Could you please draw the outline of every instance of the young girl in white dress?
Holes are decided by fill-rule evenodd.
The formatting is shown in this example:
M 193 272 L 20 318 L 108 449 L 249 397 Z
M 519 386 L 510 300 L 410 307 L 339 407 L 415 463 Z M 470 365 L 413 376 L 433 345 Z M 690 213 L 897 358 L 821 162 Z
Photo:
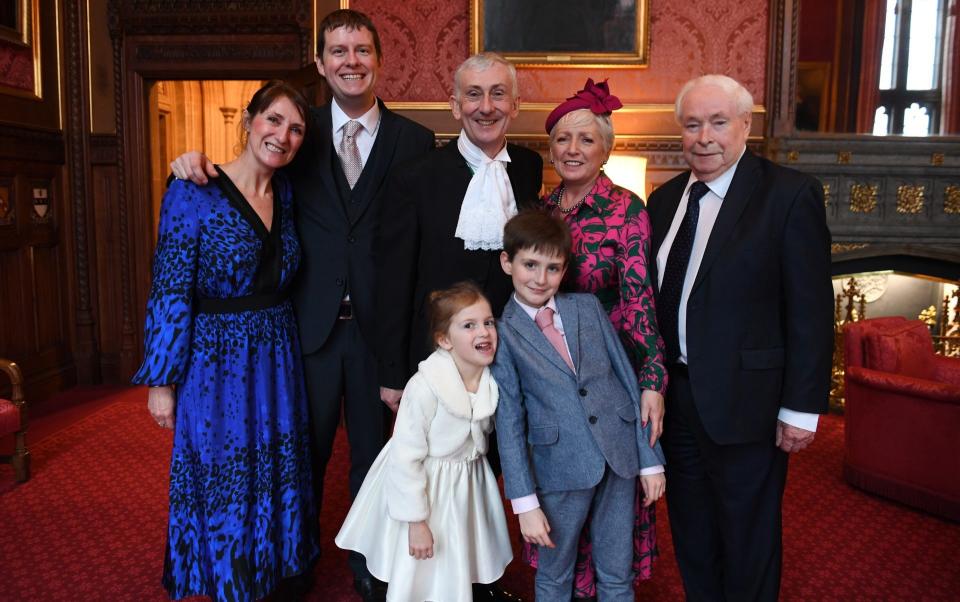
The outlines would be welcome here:
M 513 557 L 499 489 L 485 455 L 498 401 L 498 388 L 489 370 L 496 351 L 497 335 L 490 305 L 476 285 L 465 282 L 429 295 L 430 329 L 437 347 L 405 386 L 392 437 L 373 464 L 335 540 L 339 547 L 364 554 L 370 574 L 388 583 L 387 600 L 401 602 L 442 602 L 472 600 L 472 583 L 490 583 L 500 578 Z

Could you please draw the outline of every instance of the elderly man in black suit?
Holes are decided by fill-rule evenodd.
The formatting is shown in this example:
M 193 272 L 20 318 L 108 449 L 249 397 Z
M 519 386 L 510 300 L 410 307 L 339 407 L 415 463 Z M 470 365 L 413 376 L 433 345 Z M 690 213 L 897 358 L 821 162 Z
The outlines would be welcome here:
M 285 170 L 293 185 L 303 257 L 293 295 L 299 330 L 311 416 L 315 492 L 318 505 L 322 502 L 324 477 L 343 407 L 350 450 L 349 486 L 351 499 L 357 494 L 367 472 L 388 437 L 390 414 L 380 400 L 375 355 L 376 328 L 374 239 L 381 205 L 391 204 L 387 176 L 393 166 L 423 154 L 434 147 L 434 135 L 427 129 L 394 113 L 375 96 L 374 87 L 382 62 L 381 43 L 375 26 L 365 14 L 351 10 L 339 10 L 328 14 L 318 26 L 316 67 L 329 85 L 333 98 L 329 103 L 312 109 L 304 144 L 292 165 Z M 348 560 L 355 577 L 354 586 L 364 600 L 383 600 L 386 588 L 371 576 L 361 555 L 352 552 Z M 172 164 L 175 175 L 206 183 L 206 174 L 215 175 L 212 165 L 198 153 L 187 153 Z
M 515 67 L 501 56 L 489 52 L 471 56 L 456 70 L 450 104 L 454 116 L 462 125 L 460 136 L 439 150 L 419 158 L 397 170 L 392 181 L 394 203 L 382 206 L 381 231 L 377 247 L 379 259 L 379 371 L 382 399 L 388 404 L 397 404 L 407 379 L 416 371 L 418 364 L 432 352 L 424 303 L 429 293 L 466 279 L 478 283 L 490 301 L 495 315 L 499 316 L 513 288 L 510 278 L 500 269 L 503 224 L 519 210 L 536 207 L 542 182 L 542 159 L 536 152 L 507 142 L 506 137 L 511 120 L 518 115 L 520 102 Z
M 830 265 L 830 236 L 826 223 L 822 186 L 812 177 L 771 163 L 746 150 L 753 102 L 749 92 L 729 76 L 707 75 L 688 82 L 677 97 L 675 114 L 682 129 L 683 154 L 691 169 L 664 184 L 649 197 L 658 288 L 656 311 L 666 345 L 669 377 L 663 445 L 667 461 L 667 502 L 678 563 L 688 598 L 696 600 L 777 600 L 779 590 L 781 562 L 781 504 L 786 478 L 788 453 L 800 451 L 813 440 L 819 415 L 827 410 L 833 335 Z

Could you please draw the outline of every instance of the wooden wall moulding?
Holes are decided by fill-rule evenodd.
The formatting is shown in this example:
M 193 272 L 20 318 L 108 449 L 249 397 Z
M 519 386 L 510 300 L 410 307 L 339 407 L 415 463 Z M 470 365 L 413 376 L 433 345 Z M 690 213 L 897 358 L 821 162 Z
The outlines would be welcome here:
M 15 161 L 28 157 L 31 161 L 58 164 L 63 164 L 65 160 L 63 135 L 59 132 L 53 131 L 39 130 L 11 125 L 0 124 L 0 160 Z
M 256 71 L 264 76 L 277 76 L 301 67 L 301 57 L 298 47 L 299 39 L 295 34 L 258 34 L 255 41 L 238 41 L 235 35 L 208 35 L 199 40 L 194 36 L 172 35 L 159 39 L 155 36 L 130 39 L 128 59 L 130 67 L 148 76 L 156 73 L 158 77 L 163 77 L 165 72 L 175 69 L 183 70 L 188 63 L 191 76 L 198 80 L 209 76 L 216 79 L 234 79 L 238 74 Z

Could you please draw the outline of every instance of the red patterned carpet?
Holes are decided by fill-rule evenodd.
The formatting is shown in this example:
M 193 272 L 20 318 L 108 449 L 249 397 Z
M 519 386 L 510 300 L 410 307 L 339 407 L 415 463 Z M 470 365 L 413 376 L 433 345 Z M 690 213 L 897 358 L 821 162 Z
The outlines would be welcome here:
M 167 471 L 172 435 L 157 428 L 146 413 L 144 389 L 130 389 L 84 404 L 93 409 L 82 417 L 71 413 L 68 425 L 59 417 L 58 431 L 44 435 L 58 419 L 37 420 L 31 447 L 34 476 L 27 484 L 13 485 L 10 466 L 0 465 L 0 601 L 166 600 L 159 582 L 165 538 Z M 824 419 L 814 445 L 792 459 L 785 505 L 783 600 L 956 600 L 960 592 L 960 526 L 860 492 L 847 486 L 840 477 L 843 439 L 843 418 L 832 416 Z M 345 444 L 339 439 L 328 481 L 322 526 L 323 558 L 316 571 L 317 583 L 310 599 L 323 602 L 355 600 L 343 554 L 331 541 L 346 511 Z M 637 600 L 675 600 L 683 598 L 662 502 L 658 509 L 661 557 L 655 566 L 655 577 L 638 588 Z M 532 599 L 532 571 L 514 561 L 503 581 L 508 588 Z

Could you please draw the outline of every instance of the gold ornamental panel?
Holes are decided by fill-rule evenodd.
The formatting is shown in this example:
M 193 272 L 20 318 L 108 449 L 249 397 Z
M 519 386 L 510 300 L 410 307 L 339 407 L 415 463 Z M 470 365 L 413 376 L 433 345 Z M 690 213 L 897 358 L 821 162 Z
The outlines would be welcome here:
M 849 151 L 840 151 L 837 155 L 837 164 L 849 164 L 853 154 Z
M 903 214 L 917 214 L 923 211 L 925 191 L 925 186 L 921 185 L 900 185 L 897 190 L 897 212 Z
M 861 249 L 869 246 L 869 243 L 831 243 L 831 254 L 841 253 Z
M 944 213 L 949 214 L 960 214 L 960 186 L 956 185 L 950 185 L 945 188 L 944 195 Z
M 824 198 L 824 203 L 825 207 L 829 207 L 831 198 L 831 189 L 830 184 L 823 184 Z
M 852 184 L 850 190 L 850 203 L 849 208 L 852 213 L 872 213 L 877 207 L 879 188 L 879 184 Z

